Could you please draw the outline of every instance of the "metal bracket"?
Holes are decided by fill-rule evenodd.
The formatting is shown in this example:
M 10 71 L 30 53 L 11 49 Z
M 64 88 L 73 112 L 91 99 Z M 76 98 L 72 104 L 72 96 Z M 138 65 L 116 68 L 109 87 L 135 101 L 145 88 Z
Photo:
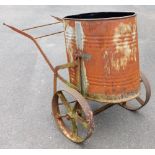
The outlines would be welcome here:
M 58 74 L 58 72 L 60 69 L 64 69 L 68 68 L 77 67 L 78 65 L 78 63 L 76 62 L 71 62 L 73 63 L 68 63 L 56 66 L 54 70 L 54 93 L 56 93 L 57 89 L 57 78 L 59 78 L 59 80 L 60 80 L 66 84 L 67 85 L 77 90 L 79 90 L 79 88 L 66 80 L 61 76 Z

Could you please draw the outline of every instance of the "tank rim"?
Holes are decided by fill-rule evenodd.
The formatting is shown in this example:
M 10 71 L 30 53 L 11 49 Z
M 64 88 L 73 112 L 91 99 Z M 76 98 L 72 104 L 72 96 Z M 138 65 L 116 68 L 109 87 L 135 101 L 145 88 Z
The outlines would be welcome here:
M 67 20 L 82 21 L 91 21 L 106 20 L 112 20 L 123 19 L 127 18 L 134 17 L 137 15 L 135 12 L 91 12 L 87 13 L 83 13 L 81 14 L 69 15 L 64 17 L 63 20 Z M 104 18 L 106 17 L 96 18 L 81 18 L 79 17 L 78 19 L 78 16 L 83 16 L 91 14 L 105 14 L 103 13 L 108 14 L 130 14 L 128 15 L 124 15 L 120 16 L 122 15 L 115 17 L 108 17 Z

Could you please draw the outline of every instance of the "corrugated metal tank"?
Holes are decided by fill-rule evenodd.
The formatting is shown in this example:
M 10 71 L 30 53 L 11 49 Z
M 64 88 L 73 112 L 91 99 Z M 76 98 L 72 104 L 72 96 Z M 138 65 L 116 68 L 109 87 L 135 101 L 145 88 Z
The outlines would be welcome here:
M 86 98 L 102 102 L 115 103 L 125 102 L 138 96 L 139 94 L 140 80 L 139 61 L 138 42 L 137 33 L 136 14 L 132 12 L 101 12 L 97 13 L 91 13 L 76 15 L 68 16 L 64 17 L 65 39 L 68 62 L 73 62 L 75 59 L 75 53 L 81 53 L 82 55 L 81 68 L 80 72 L 81 80 L 77 80 L 78 74 L 77 68 L 73 68 L 69 69 L 70 80 L 72 84 L 78 85 L 80 81 L 82 88 L 82 93 Z

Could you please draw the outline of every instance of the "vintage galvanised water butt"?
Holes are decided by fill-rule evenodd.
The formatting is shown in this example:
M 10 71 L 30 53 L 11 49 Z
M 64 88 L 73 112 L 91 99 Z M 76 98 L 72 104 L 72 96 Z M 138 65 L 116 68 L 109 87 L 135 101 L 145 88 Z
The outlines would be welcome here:
M 95 115 L 115 105 L 119 105 L 129 110 L 134 111 L 138 110 L 148 103 L 151 95 L 151 91 L 149 83 L 144 74 L 140 72 L 139 60 L 138 41 L 137 31 L 136 14 L 133 12 L 98 12 L 96 13 L 89 13 L 67 16 L 62 19 L 52 16 L 59 22 L 41 25 L 21 30 L 11 26 L 4 24 L 13 30 L 31 39 L 39 50 L 52 71 L 54 72 L 54 95 L 52 101 L 52 110 L 55 120 L 63 134 L 73 142 L 80 143 L 87 139 L 92 134 L 94 127 L 93 115 Z M 51 63 L 36 40 L 56 34 L 64 32 L 66 47 L 67 58 L 68 62 L 65 64 L 54 67 Z M 37 37 L 34 37 L 25 31 L 60 23 L 63 23 L 64 27 L 64 31 L 62 31 Z M 87 101 L 88 100 L 98 101 L 104 105 L 100 108 L 95 110 L 91 109 Z M 62 77 L 59 73 L 59 69 L 66 69 L 67 67 L 69 71 L 69 82 Z M 141 84 L 144 84 L 146 91 L 145 100 L 140 97 Z M 59 79 L 67 86 L 61 90 L 57 90 L 57 79 Z M 138 101 L 133 103 L 129 100 L 134 100 Z

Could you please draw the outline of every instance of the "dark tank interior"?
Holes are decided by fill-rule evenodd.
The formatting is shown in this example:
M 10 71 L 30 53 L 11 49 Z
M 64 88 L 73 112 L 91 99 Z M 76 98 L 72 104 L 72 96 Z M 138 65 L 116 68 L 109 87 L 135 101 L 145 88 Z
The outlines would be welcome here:
M 112 18 L 119 17 L 117 18 L 121 17 L 132 16 L 136 14 L 133 12 L 93 12 L 91 13 L 86 13 L 74 15 L 70 15 L 63 18 L 66 19 L 91 19 L 106 18 Z

